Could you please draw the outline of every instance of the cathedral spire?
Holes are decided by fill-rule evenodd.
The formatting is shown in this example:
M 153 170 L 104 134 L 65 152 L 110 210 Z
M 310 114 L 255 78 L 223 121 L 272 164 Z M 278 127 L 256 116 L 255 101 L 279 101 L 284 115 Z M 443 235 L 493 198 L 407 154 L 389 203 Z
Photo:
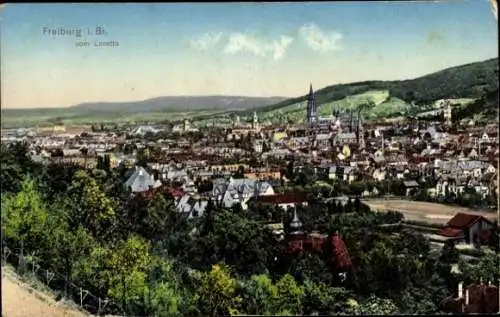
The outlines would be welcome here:
M 257 112 L 255 110 L 253 114 L 252 127 L 254 129 L 258 129 L 259 125 Z
M 310 124 L 314 123 L 317 119 L 316 106 L 316 102 L 314 92 L 312 86 L 312 82 L 310 85 L 310 90 L 307 99 L 307 120 L 309 124 Z
M 297 209 L 295 206 L 294 211 L 294 216 L 290 224 L 290 228 L 293 230 L 291 231 L 297 233 L 302 231 L 302 223 L 298 217 L 297 213 Z

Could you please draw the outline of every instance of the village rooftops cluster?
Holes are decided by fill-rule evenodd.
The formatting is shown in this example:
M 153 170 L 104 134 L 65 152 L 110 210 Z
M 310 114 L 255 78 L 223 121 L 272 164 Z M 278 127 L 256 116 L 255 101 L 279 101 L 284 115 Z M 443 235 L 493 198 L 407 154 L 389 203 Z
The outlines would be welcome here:
M 108 127 L 103 131 L 86 127 L 73 127 L 55 126 L 50 129 L 23 129 L 15 131 L 2 131 L 2 142 L 24 141 L 28 143 L 32 157 L 39 162 L 60 161 L 70 161 L 90 168 L 95 167 L 100 159 L 107 155 L 112 168 L 124 164 L 130 167 L 137 163 L 138 153 L 146 153 L 150 173 L 155 174 L 153 187 L 172 181 L 181 183 L 180 189 L 188 193 L 195 192 L 193 182 L 199 179 L 206 180 L 226 179 L 218 183 L 212 194 L 228 206 L 253 196 L 260 196 L 287 181 L 282 169 L 293 161 L 293 172 L 300 172 L 304 166 L 319 179 L 336 180 L 348 182 L 363 181 L 382 182 L 386 180 L 402 180 L 406 196 L 412 196 L 421 189 L 424 183 L 429 196 L 437 198 L 446 196 L 450 192 L 458 196 L 472 187 L 484 200 L 498 190 L 497 183 L 499 144 L 495 125 L 450 130 L 446 123 L 410 121 L 403 124 L 363 123 L 361 112 L 335 110 L 329 118 L 316 117 L 314 94 L 311 88 L 308 100 L 308 118 L 312 118 L 308 126 L 270 126 L 259 123 L 258 115 L 255 111 L 249 125 L 235 125 L 223 128 L 209 127 L 196 127 L 187 120 L 181 124 L 168 127 L 159 125 L 116 127 Z M 365 191 L 364 195 L 374 195 L 381 190 L 375 186 L 373 190 Z M 227 180 L 237 172 L 246 180 Z M 134 191 L 150 188 L 133 185 Z

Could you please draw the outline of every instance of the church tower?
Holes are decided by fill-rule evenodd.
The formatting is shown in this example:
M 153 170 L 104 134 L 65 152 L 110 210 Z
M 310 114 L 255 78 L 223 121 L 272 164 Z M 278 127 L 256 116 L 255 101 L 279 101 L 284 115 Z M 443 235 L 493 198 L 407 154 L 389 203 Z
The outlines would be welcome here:
M 257 130 L 259 129 L 258 117 L 256 112 L 254 111 L 253 115 L 252 128 L 252 129 Z
M 289 231 L 288 238 L 288 245 L 290 249 L 294 251 L 298 251 L 303 249 L 303 240 L 305 237 L 303 230 L 303 226 L 302 222 L 298 219 L 297 213 L 296 206 L 294 210 L 294 215 L 293 219 L 289 225 L 290 233 Z
M 303 227 L 302 223 L 298 217 L 296 207 L 294 210 L 294 216 L 290 224 L 291 233 L 292 235 L 294 234 L 299 235 L 303 234 L 302 229 L 303 229 L 302 225 Z
M 312 84 L 310 84 L 310 89 L 309 94 L 307 98 L 307 121 L 310 125 L 316 122 L 317 120 L 316 103 L 315 96 L 314 92 L 312 88 Z
M 357 116 L 356 121 L 355 119 L 356 125 L 356 139 L 358 144 L 360 144 L 360 139 L 362 136 L 360 135 L 364 133 L 363 132 L 361 120 L 361 109 L 358 109 Z
M 361 148 L 365 148 L 365 137 L 364 139 L 365 131 L 363 125 L 363 116 L 360 110 L 358 117 L 358 140 L 360 147 Z
M 353 110 L 352 107 L 349 111 L 349 133 L 350 133 L 354 132 L 353 117 Z
M 183 122 L 183 131 L 185 132 L 189 131 L 191 127 L 190 128 L 190 123 L 188 119 L 186 117 Z
M 451 102 L 448 100 L 446 100 L 445 103 L 444 112 L 444 116 L 445 122 L 447 126 L 451 126 L 452 124 L 452 109 Z

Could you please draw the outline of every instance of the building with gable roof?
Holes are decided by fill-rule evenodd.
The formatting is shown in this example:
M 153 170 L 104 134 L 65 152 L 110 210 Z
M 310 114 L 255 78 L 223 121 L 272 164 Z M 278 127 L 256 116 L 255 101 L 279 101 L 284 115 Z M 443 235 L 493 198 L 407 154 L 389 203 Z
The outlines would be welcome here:
M 125 183 L 124 186 L 128 189 L 133 193 L 139 193 L 148 191 L 153 188 L 157 188 L 161 186 L 161 181 L 155 181 L 154 177 L 147 172 L 142 166 L 135 166 L 133 172 Z
M 179 199 L 176 205 L 176 209 L 182 214 L 186 215 L 188 219 L 199 218 L 203 216 L 208 205 L 208 200 L 202 198 L 198 195 L 185 195 Z
M 333 266 L 332 269 L 338 272 L 341 279 L 345 279 L 345 274 L 352 267 L 352 263 L 348 249 L 345 243 L 338 232 L 329 235 L 316 232 L 306 233 L 303 228 L 303 225 L 298 216 L 296 208 L 294 210 L 294 216 L 289 225 L 288 233 L 286 237 L 286 241 L 288 245 L 287 250 L 287 254 L 295 254 L 304 251 L 323 253 L 328 252 Z
M 251 197 L 263 195 L 274 195 L 274 189 L 268 182 L 250 179 L 234 179 L 230 178 L 229 180 L 223 179 L 218 179 L 214 180 L 212 194 L 213 199 L 227 208 L 230 208 L 239 202 L 244 210 L 248 207 L 246 204 Z
M 455 241 L 456 242 L 464 242 L 470 244 L 474 243 L 485 244 L 489 242 L 489 237 L 494 225 L 491 221 L 482 216 L 463 213 L 457 213 L 453 218 L 448 221 L 444 227 L 440 230 L 439 235 Z

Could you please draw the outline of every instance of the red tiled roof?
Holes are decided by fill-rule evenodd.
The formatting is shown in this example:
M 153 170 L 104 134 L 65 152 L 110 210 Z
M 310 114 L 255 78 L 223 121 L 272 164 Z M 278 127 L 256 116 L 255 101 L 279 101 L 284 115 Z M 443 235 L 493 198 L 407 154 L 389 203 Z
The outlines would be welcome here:
M 303 249 L 303 240 L 299 239 L 297 240 L 293 240 L 289 242 L 288 251 L 294 253 L 300 251 Z
M 309 247 L 318 252 L 324 251 L 323 250 L 323 246 L 329 235 L 317 233 L 309 233 L 305 241 L 305 244 Z
M 328 238 L 328 235 L 326 234 L 324 234 L 316 232 L 311 232 L 309 235 L 309 237 L 314 238 L 320 239 L 324 239 Z
M 324 252 L 323 247 L 325 242 L 330 241 L 332 246 L 332 258 L 336 269 L 349 269 L 352 265 L 351 259 L 347 247 L 339 235 L 335 234 L 331 236 L 330 240 L 326 234 L 312 233 L 305 236 L 290 237 L 288 244 L 288 252 L 293 253 L 307 249 L 311 251 Z
M 157 192 L 153 189 L 148 190 L 143 192 L 141 192 L 138 194 L 144 198 L 154 198 L 156 193 Z
M 285 194 L 269 195 L 263 196 L 259 196 L 255 197 L 256 202 L 275 204 L 281 204 L 302 203 L 307 201 L 307 198 L 305 194 L 305 193 L 289 193 Z
M 479 220 L 482 219 L 489 222 L 488 220 L 483 217 L 478 215 L 474 215 L 463 213 L 457 213 L 447 224 L 447 226 L 451 227 L 462 228 L 467 228 L 469 227 Z
M 463 230 L 449 227 L 445 227 L 440 230 L 439 235 L 447 237 L 457 237 L 461 232 L 462 234 Z
M 164 189 L 164 192 L 168 193 L 174 197 L 180 197 L 184 196 L 184 192 L 180 190 L 170 187 L 168 187 Z
M 333 258 L 336 267 L 342 269 L 346 269 L 352 266 L 352 263 L 347 247 L 344 242 L 337 233 L 332 236 L 332 246 L 334 251 Z

